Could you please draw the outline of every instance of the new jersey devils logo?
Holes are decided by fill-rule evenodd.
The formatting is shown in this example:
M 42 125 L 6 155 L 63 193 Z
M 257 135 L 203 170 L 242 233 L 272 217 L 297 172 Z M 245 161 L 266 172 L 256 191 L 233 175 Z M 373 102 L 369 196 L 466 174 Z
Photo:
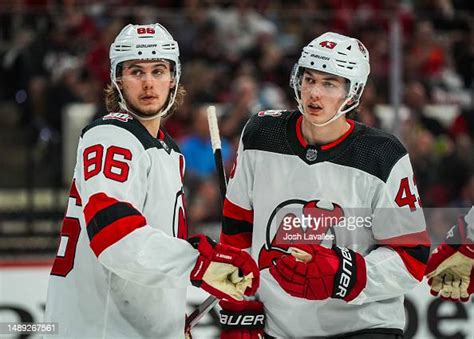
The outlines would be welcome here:
M 319 200 L 308 201 L 296 199 L 292 199 L 281 203 L 273 211 L 268 221 L 266 229 L 266 240 L 260 251 L 258 261 L 260 270 L 270 267 L 273 260 L 281 256 L 289 253 L 289 249 L 293 243 L 306 243 L 319 244 L 326 238 L 330 238 L 335 242 L 335 233 L 332 229 L 344 216 L 344 211 L 338 204 L 332 203 L 326 203 Z M 333 236 L 328 236 L 330 231 Z
M 185 205 L 184 194 L 183 190 L 179 190 L 176 194 L 174 209 L 173 220 L 173 236 L 183 239 L 187 239 L 187 232 L 188 228 L 187 225 L 187 221 L 185 213 Z
M 185 211 L 185 205 L 184 188 L 182 187 L 176 194 L 174 207 L 173 222 L 173 236 L 183 239 L 187 239 L 187 231 L 188 233 L 187 221 Z M 185 160 L 183 155 L 179 155 L 179 169 L 181 184 L 184 185 L 184 176 Z

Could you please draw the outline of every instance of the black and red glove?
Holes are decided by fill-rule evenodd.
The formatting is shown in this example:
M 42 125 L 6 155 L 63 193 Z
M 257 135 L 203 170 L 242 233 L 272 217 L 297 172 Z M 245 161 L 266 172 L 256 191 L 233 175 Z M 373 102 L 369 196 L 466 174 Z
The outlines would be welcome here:
M 258 301 L 242 301 L 238 302 L 225 300 L 221 300 L 219 304 L 222 309 L 220 313 L 221 339 L 257 339 L 264 338 L 264 332 L 265 316 L 262 302 Z
M 219 299 L 228 298 L 236 300 L 242 300 L 244 294 L 248 296 L 254 295 L 259 285 L 260 272 L 253 258 L 247 253 L 237 248 L 230 246 L 217 243 L 205 235 L 197 235 L 188 239 L 188 242 L 200 252 L 195 266 L 190 275 L 190 279 L 193 285 L 201 288 Z
M 292 296 L 312 300 L 322 300 L 330 298 L 336 298 L 350 301 L 356 298 L 366 286 L 367 276 L 365 259 L 359 254 L 347 248 L 335 246 L 331 249 L 318 245 L 293 245 L 297 248 L 309 255 L 307 260 L 300 260 L 296 255 L 286 255 L 276 259 L 274 264 L 270 268 L 270 272 L 275 279 L 286 292 Z
M 439 295 L 442 299 L 465 302 L 469 300 L 470 295 L 474 293 L 474 244 L 466 237 L 466 230 L 467 226 L 463 218 L 459 218 L 458 224 L 452 227 L 448 233 L 446 241 L 437 247 L 429 259 L 425 274 L 428 278 L 428 283 L 431 288 L 430 293 L 435 296 Z

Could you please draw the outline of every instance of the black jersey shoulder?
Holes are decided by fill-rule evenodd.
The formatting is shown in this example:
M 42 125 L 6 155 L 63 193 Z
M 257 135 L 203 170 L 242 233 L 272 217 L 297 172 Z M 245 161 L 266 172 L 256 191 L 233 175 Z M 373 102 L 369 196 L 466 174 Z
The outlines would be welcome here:
M 129 115 L 125 113 L 111 113 L 103 117 L 97 119 L 87 126 L 82 130 L 82 136 L 90 130 L 96 127 L 101 126 L 108 125 L 112 125 L 126 130 L 135 136 L 142 145 L 145 150 L 152 148 L 166 149 L 161 141 L 151 136 L 143 125 L 134 118 Z M 165 134 L 165 138 L 172 139 Z M 174 147 L 170 145 L 170 147 L 174 149 Z
M 385 183 L 393 167 L 407 152 L 405 148 L 396 137 L 379 129 L 371 128 L 359 123 L 355 123 L 354 131 L 339 145 L 327 150 L 318 149 L 317 159 L 308 164 L 313 165 L 322 162 L 329 162 L 358 169 L 375 176 Z M 242 140 L 244 150 L 257 150 L 300 157 L 304 161 L 305 148 L 299 145 L 293 132 L 295 125 L 300 113 L 296 111 L 267 111 L 255 115 L 250 118 L 243 132 Z
M 384 131 L 357 123 L 356 134 L 349 146 L 345 148 L 329 161 L 334 163 L 359 169 L 375 176 L 385 182 L 388 178 L 393 167 L 401 158 L 407 154 L 407 150 L 396 137 Z
M 283 154 L 294 154 L 288 143 L 286 134 L 287 124 L 296 112 L 288 111 L 263 111 L 251 117 L 245 127 L 242 139 L 244 150 L 250 150 L 252 149 L 266 151 Z

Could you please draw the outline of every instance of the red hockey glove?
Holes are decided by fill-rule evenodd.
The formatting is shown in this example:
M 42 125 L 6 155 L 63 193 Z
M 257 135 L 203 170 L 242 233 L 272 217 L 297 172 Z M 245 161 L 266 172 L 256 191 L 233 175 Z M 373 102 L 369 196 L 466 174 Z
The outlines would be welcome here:
M 220 313 L 221 339 L 258 339 L 264 337 L 264 330 L 265 316 L 263 308 L 263 304 L 259 301 L 242 301 L 238 302 L 225 300 L 221 300 L 219 304 L 222 308 Z
M 456 226 L 455 224 L 449 231 L 447 235 L 446 242 L 440 245 L 432 254 L 428 262 L 425 275 L 428 277 L 428 283 L 431 287 L 431 294 L 435 296 L 439 295 L 444 299 L 455 301 L 460 300 L 464 302 L 469 299 L 470 294 L 474 293 L 474 244 L 466 236 L 467 225 L 463 217 L 460 217 Z
M 359 254 L 347 248 L 335 246 L 331 249 L 326 248 L 319 245 L 296 245 L 296 247 L 312 255 L 306 263 L 297 256 L 289 255 L 276 259 L 275 264 L 270 267 L 270 272 L 275 279 L 286 292 L 292 296 L 312 300 L 323 300 L 329 298 L 336 298 L 351 301 L 357 297 L 366 285 L 367 276 L 365 259 Z
M 208 237 L 203 235 L 197 235 L 188 239 L 192 246 L 196 248 L 200 253 L 195 266 L 191 272 L 190 279 L 193 285 L 201 288 L 220 299 L 225 298 L 231 298 L 237 300 L 242 300 L 244 295 L 254 295 L 259 285 L 259 270 L 255 262 L 249 254 L 239 249 L 226 245 L 218 244 Z
M 455 301 L 460 300 L 464 302 L 468 301 L 471 294 L 474 293 L 474 256 L 474 250 L 473 246 L 461 245 L 457 249 L 449 244 L 443 243 L 435 250 L 429 260 L 425 275 L 429 278 L 428 283 L 431 287 L 431 294 L 435 296 L 439 295 L 444 299 Z M 473 252 L 470 252 L 470 247 Z
M 466 244 L 456 247 L 447 243 L 443 243 L 434 251 L 429 259 L 425 275 L 429 278 L 428 283 L 431 287 L 431 294 L 435 296 L 439 295 L 444 299 L 455 301 L 460 300 L 464 302 L 468 301 L 470 294 L 474 293 L 474 245 L 470 245 Z

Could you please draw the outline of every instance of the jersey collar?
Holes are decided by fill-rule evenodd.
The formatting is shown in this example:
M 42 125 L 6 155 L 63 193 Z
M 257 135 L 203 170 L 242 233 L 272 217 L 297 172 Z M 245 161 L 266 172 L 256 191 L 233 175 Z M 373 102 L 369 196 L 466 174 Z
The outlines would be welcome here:
M 347 119 L 348 124 L 349 123 L 350 127 L 348 131 L 347 131 L 341 136 L 337 139 L 327 144 L 321 145 L 316 145 L 316 147 L 318 147 L 322 150 L 328 150 L 338 145 L 348 137 L 353 131 L 355 127 L 355 124 L 353 120 L 349 119 Z M 303 117 L 301 114 L 297 119 L 296 124 L 296 135 L 298 140 L 302 147 L 306 148 L 310 146 L 303 137 L 301 125 L 302 125 Z
M 158 140 L 164 141 L 165 138 L 165 134 L 161 128 L 160 128 L 158 132 Z
M 289 143 L 296 155 L 297 155 L 304 161 L 309 164 L 311 164 L 327 160 L 335 156 L 343 150 L 349 144 L 354 140 L 355 136 L 360 129 L 362 125 L 356 123 L 352 120 L 347 120 L 350 125 L 350 129 L 337 139 L 327 144 L 321 145 L 311 145 L 307 143 L 302 134 L 301 127 L 303 116 L 297 112 L 288 122 L 287 134 Z

